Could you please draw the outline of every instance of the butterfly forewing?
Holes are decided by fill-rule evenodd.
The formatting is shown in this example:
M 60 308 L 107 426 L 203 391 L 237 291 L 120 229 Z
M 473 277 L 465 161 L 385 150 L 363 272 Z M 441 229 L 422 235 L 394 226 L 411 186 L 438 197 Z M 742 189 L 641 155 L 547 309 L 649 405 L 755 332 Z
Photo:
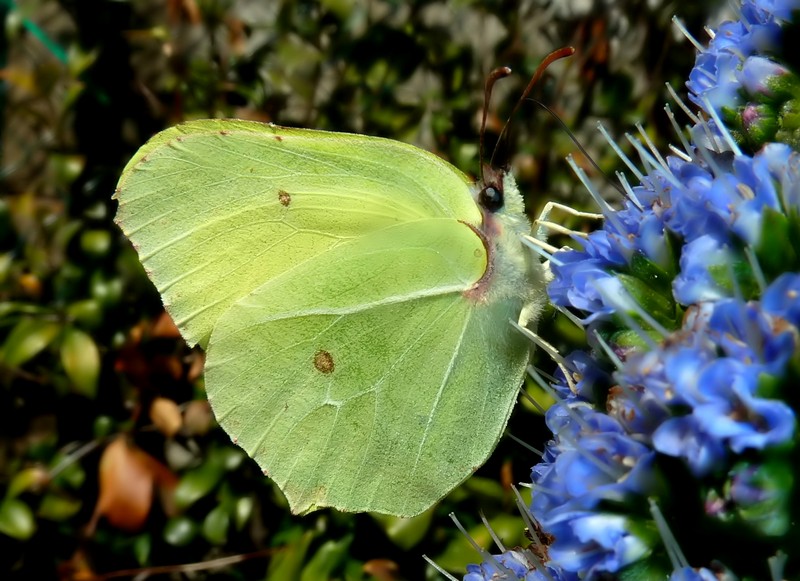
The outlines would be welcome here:
M 115 196 L 121 202 L 116 219 L 138 250 L 142 262 L 187 341 L 204 345 L 217 319 L 236 301 L 274 276 L 341 243 L 392 224 L 432 217 L 456 218 L 477 225 L 481 217 L 470 196 L 466 177 L 429 153 L 398 142 L 364 136 L 282 128 L 253 122 L 222 120 L 203 120 L 180 125 L 161 133 L 147 143 L 125 168 Z

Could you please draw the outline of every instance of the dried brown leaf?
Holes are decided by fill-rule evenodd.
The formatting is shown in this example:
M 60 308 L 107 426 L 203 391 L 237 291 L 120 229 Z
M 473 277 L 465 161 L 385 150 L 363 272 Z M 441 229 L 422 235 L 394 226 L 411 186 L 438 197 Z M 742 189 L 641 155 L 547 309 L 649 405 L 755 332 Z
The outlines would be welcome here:
M 170 399 L 162 397 L 157 397 L 151 402 L 149 413 L 151 421 L 162 434 L 170 438 L 174 436 L 181 428 L 183 421 L 180 409 L 176 403 Z
M 99 518 L 104 516 L 113 527 L 132 532 L 140 530 L 144 524 L 151 509 L 155 483 L 172 489 L 176 483 L 178 478 L 159 462 L 134 445 L 130 443 L 121 435 L 111 442 L 104 451 L 101 457 L 99 469 L 99 496 L 93 517 L 89 527 L 89 532 L 93 531 Z

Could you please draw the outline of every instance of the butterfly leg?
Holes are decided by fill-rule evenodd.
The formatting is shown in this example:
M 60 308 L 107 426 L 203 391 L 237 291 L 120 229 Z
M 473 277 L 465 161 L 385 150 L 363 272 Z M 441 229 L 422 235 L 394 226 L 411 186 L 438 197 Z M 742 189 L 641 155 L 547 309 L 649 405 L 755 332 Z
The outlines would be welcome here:
M 546 242 L 549 234 L 554 233 L 570 236 L 587 237 L 586 233 L 568 228 L 550 220 L 550 215 L 555 209 L 566 215 L 589 220 L 599 220 L 604 217 L 600 214 L 579 211 L 560 203 L 550 201 L 546 203 L 538 218 L 534 222 L 534 235 L 523 237 L 523 242 L 536 253 L 545 258 L 544 268 L 549 274 L 549 261 L 552 255 L 560 249 Z
M 602 214 L 578 211 L 566 205 L 551 201 L 546 203 L 538 218 L 534 221 L 534 226 L 537 238 L 541 240 L 546 240 L 548 231 L 573 236 L 586 237 L 586 233 L 572 230 L 549 220 L 550 215 L 553 210 L 557 210 L 562 212 L 567 215 L 588 220 L 600 220 L 603 218 Z
M 523 236 L 523 242 L 535 252 L 546 259 L 543 265 L 545 272 L 545 278 L 548 283 L 552 276 L 549 266 L 552 255 L 560 249 L 546 242 L 548 236 L 553 233 L 584 238 L 588 235 L 584 232 L 573 230 L 550 220 L 551 213 L 557 211 L 565 215 L 587 220 L 603 220 L 602 214 L 578 211 L 566 205 L 551 201 L 546 203 L 539 216 L 534 222 L 534 236 Z M 571 390 L 575 388 L 572 373 L 568 368 L 565 361 L 559 356 L 556 348 L 536 333 L 534 328 L 527 324 L 529 314 L 523 309 L 518 322 L 518 328 L 535 344 L 545 351 L 556 363 L 562 371 Z M 567 310 L 555 307 L 577 325 L 582 326 L 575 316 Z

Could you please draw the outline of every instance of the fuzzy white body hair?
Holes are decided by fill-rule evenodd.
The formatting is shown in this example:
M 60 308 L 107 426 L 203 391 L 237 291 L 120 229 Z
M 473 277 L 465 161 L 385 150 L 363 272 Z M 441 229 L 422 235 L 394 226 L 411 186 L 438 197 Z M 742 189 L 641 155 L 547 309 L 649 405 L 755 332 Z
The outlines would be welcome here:
M 481 229 L 489 245 L 490 275 L 483 290 L 483 299 L 489 302 L 516 297 L 521 299 L 523 304 L 519 322 L 524 325 L 533 324 L 541 311 L 545 301 L 545 290 L 546 276 L 545 269 L 537 256 L 523 244 L 522 237 L 531 234 L 531 225 L 525 213 L 523 199 L 511 173 L 504 173 L 503 178 L 504 205 L 494 213 L 483 208 L 483 224 Z M 477 197 L 482 188 L 480 182 L 474 187 L 473 196 L 478 204 Z

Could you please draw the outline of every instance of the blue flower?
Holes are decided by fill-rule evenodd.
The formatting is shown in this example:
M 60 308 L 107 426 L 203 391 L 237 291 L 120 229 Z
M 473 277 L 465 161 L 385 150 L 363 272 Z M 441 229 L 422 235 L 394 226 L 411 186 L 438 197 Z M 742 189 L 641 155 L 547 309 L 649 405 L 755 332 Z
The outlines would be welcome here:
M 509 570 L 515 575 L 517 579 L 526 579 L 531 568 L 524 555 L 518 552 L 512 551 L 495 556 L 490 560 L 484 562 L 479 565 L 471 564 L 467 566 L 467 573 L 464 578 L 464 581 L 488 581 L 501 578 L 500 575 L 504 573 L 503 569 Z M 502 566 L 502 568 L 497 565 L 498 561 Z
M 687 319 L 688 324 L 667 343 L 651 351 L 631 357 L 626 363 L 625 371 L 617 373 L 618 381 L 629 390 L 614 394 L 612 410 L 626 410 L 628 429 L 645 436 L 650 432 L 654 449 L 663 454 L 684 459 L 694 475 L 703 476 L 724 466 L 731 453 L 740 454 L 747 450 L 781 445 L 792 440 L 796 429 L 795 412 L 784 401 L 761 397 L 760 386 L 769 377 L 781 378 L 798 350 L 796 329 L 786 327 L 787 323 L 766 313 L 755 303 L 747 304 L 735 298 L 706 303 L 701 313 Z M 780 279 L 777 291 L 766 290 L 772 296 L 786 296 L 788 279 Z
M 619 515 L 594 511 L 572 511 L 561 515 L 561 518 L 547 524 L 552 534 L 559 542 L 551 544 L 548 552 L 550 559 L 567 572 L 580 573 L 581 577 L 592 578 L 602 573 L 616 572 L 648 555 L 651 551 L 650 543 L 631 532 L 633 528 L 630 519 Z
M 672 258 L 667 247 L 663 244 L 664 224 L 661 205 L 663 201 L 650 189 L 634 192 L 639 203 L 646 204 L 644 210 L 627 201 L 625 208 L 615 213 L 613 222 L 609 222 L 604 229 L 590 233 L 587 238 L 576 238 L 577 242 L 583 247 L 579 250 L 569 250 L 559 253 L 557 259 L 551 262 L 553 279 L 548 289 L 549 296 L 555 305 L 572 307 L 585 313 L 584 322 L 588 323 L 606 317 L 629 304 L 627 294 L 620 285 L 614 274 L 629 271 L 635 261 L 643 258 L 660 270 L 670 270 Z
M 785 273 L 775 280 L 766 291 L 762 299 L 762 304 L 765 311 L 788 322 L 797 327 L 800 327 L 800 274 L 794 273 Z
M 644 257 L 666 274 L 671 271 L 669 245 L 664 243 L 666 234 L 672 233 L 685 243 L 680 250 L 678 270 L 673 282 L 673 298 L 683 306 L 734 296 L 736 290 L 749 297 L 756 283 L 741 248 L 748 245 L 757 249 L 764 236 L 766 208 L 781 213 L 800 210 L 800 155 L 783 143 L 768 144 L 754 157 L 738 155 L 724 166 L 729 171 L 715 177 L 704 161 L 690 163 L 675 157 L 667 157 L 667 167 L 655 169 L 644 183 L 633 190 L 637 198 L 650 199 L 651 207 L 641 210 L 626 207 L 618 218 L 582 241 L 583 249 L 559 253 L 551 266 L 554 277 L 548 291 L 554 304 L 571 307 L 584 313 L 583 321 L 587 323 L 608 319 L 619 310 L 634 311 L 620 285 L 618 274 L 633 272 L 633 259 Z M 638 220 L 638 227 L 630 223 L 635 216 Z
M 651 466 L 653 453 L 646 445 L 631 438 L 613 417 L 594 411 L 591 405 L 575 397 L 568 403 L 551 407 L 545 418 L 554 435 L 554 440 L 547 444 L 542 463 L 535 465 L 531 473 L 535 491 L 530 513 L 545 530 L 556 538 L 548 549 L 549 557 L 567 572 L 615 572 L 627 564 L 636 561 L 651 550 L 653 539 L 632 533 L 628 516 L 597 510 L 600 505 L 624 503 L 632 496 L 654 488 Z
M 671 418 L 663 422 L 656 430 L 653 435 L 653 446 L 662 454 L 683 459 L 694 476 L 703 476 L 708 474 L 719 467 L 726 456 L 726 451 L 721 441 L 704 432 L 696 419 L 691 416 L 684 416 Z
M 747 58 L 744 62 L 738 77 L 741 84 L 748 93 L 755 94 L 772 95 L 774 91 L 774 86 L 779 77 L 786 76 L 789 72 L 787 68 L 775 62 L 768 58 L 760 56 L 753 56 Z
M 725 355 L 763 373 L 774 375 L 781 375 L 794 353 L 796 339 L 790 328 L 784 322 L 766 313 L 758 303 L 744 303 L 738 300 L 725 300 L 715 304 L 709 322 L 709 331 Z
M 749 449 L 762 449 L 791 441 L 796 428 L 796 418 L 792 409 L 782 401 L 759 398 L 752 395 L 752 382 L 748 383 L 746 375 L 742 374 L 736 377 L 729 389 L 727 398 L 717 397 L 706 404 L 698 407 L 694 413 L 701 428 L 712 437 L 725 442 L 734 453 L 740 454 Z
M 552 262 L 552 270 L 554 277 L 549 290 L 551 298 L 554 304 L 562 306 L 570 306 L 590 314 L 586 318 L 587 322 L 599 317 L 613 312 L 613 306 L 608 304 L 603 296 L 598 292 L 597 283 L 604 279 L 614 278 L 607 270 L 609 263 L 604 257 L 591 257 L 590 250 L 596 250 L 595 245 L 587 244 L 586 251 L 568 251 L 559 256 L 558 263 Z
M 479 564 L 467 564 L 467 572 L 462 581 L 510 581 L 514 579 L 526 581 L 577 581 L 577 577 L 557 568 L 539 566 L 546 570 L 546 574 L 539 570 L 532 562 L 536 558 L 530 551 L 518 550 L 510 550 L 486 560 Z
M 720 577 L 710 570 L 705 568 L 695 569 L 691 567 L 684 567 L 673 572 L 669 577 L 669 581 L 720 581 Z
M 775 69 L 768 69 L 761 63 L 754 62 L 747 73 L 743 73 L 745 60 L 755 53 L 770 54 L 777 51 L 781 42 L 782 22 L 791 18 L 792 11 L 800 7 L 800 2 L 793 0 L 769 3 L 750 0 L 745 0 L 741 7 L 739 21 L 722 24 L 704 52 L 699 55 L 687 83 L 690 93 L 689 98 L 702 109 L 706 109 L 706 100 L 717 111 L 734 108 L 742 103 L 741 91 L 744 87 L 743 80 L 747 80 L 748 85 L 760 87 L 761 83 L 755 76 L 756 72 L 771 73 Z
M 733 235 L 744 243 L 754 245 L 760 240 L 764 207 L 768 207 L 779 211 L 785 209 L 784 204 L 798 202 L 797 197 L 779 198 L 775 180 L 785 179 L 790 187 L 786 193 L 795 192 L 800 185 L 795 170 L 787 173 L 787 167 L 798 165 L 797 154 L 784 144 L 777 143 L 768 145 L 753 157 L 740 155 L 734 158 L 727 168 L 729 172 L 714 178 L 705 165 L 676 161 L 680 165 L 676 175 L 684 187 L 676 188 L 671 195 L 671 206 L 665 211 L 667 228 L 683 237 L 686 242 L 691 242 L 702 236 L 711 236 L 723 243 L 730 242 Z M 721 164 L 722 160 L 717 158 L 716 164 Z
M 721 25 L 705 51 L 699 56 L 687 84 L 690 91 L 689 98 L 712 118 L 721 119 L 728 125 L 728 131 L 735 134 L 740 145 L 756 153 L 765 143 L 776 140 L 798 145 L 796 116 L 798 107 L 797 96 L 799 79 L 785 63 L 779 62 L 784 24 L 800 6 L 798 0 L 767 2 L 747 0 L 742 3 L 739 21 Z M 707 126 L 717 138 L 723 137 L 723 132 L 715 120 Z M 759 103 L 769 106 L 755 106 Z
M 800 576 L 800 557 L 794 554 L 800 537 L 791 526 L 800 519 L 795 473 L 800 462 L 798 419 L 800 372 L 800 153 L 800 81 L 780 53 L 784 27 L 800 8 L 800 0 L 743 0 L 738 21 L 720 25 L 689 77 L 690 99 L 709 115 L 697 115 L 686 152 L 661 160 L 640 149 L 649 169 L 617 211 L 606 210 L 603 228 L 576 240 L 581 248 L 556 253 L 551 262 L 553 279 L 548 289 L 553 304 L 573 310 L 585 326 L 591 351 L 574 353 L 561 360 L 552 388 L 558 399 L 544 418 L 553 435 L 531 473 L 533 492 L 529 511 L 548 540 L 544 562 L 557 580 L 643 574 L 680 581 L 765 577 L 767 560 L 786 552 L 773 578 Z M 691 546 L 691 562 L 681 554 L 680 543 Z M 520 579 L 532 570 L 514 570 Z
M 730 247 L 712 235 L 704 235 L 693 240 L 684 246 L 680 260 L 680 273 L 673 282 L 673 289 L 676 300 L 683 305 L 690 305 L 705 301 L 717 300 L 728 296 L 730 290 L 723 287 L 719 282 L 721 277 L 715 277 L 715 272 L 721 274 L 725 279 L 729 279 L 729 273 L 724 271 L 725 267 L 733 263 L 735 256 Z

